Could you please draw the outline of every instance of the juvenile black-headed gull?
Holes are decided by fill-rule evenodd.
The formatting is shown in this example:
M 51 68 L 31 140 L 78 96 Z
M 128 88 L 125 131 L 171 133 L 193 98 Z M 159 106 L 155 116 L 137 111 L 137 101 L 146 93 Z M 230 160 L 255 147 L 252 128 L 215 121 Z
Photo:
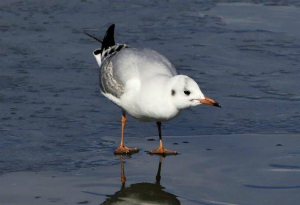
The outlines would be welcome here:
M 91 35 L 86 33 L 90 37 L 102 43 L 102 47 L 93 52 L 94 55 L 100 68 L 99 78 L 100 80 L 100 86 L 102 94 L 121 108 L 122 108 L 122 117 L 121 142 L 118 148 L 113 152 L 116 154 L 131 153 L 138 152 L 138 148 L 129 148 L 124 145 L 124 131 L 126 120 L 126 113 L 141 121 L 150 122 L 156 122 L 159 134 L 159 146 L 157 150 L 152 150 L 150 154 L 177 154 L 177 152 L 168 150 L 163 147 L 161 132 L 161 123 L 171 120 L 180 114 L 181 111 L 189 107 L 201 104 L 206 104 L 214 106 L 221 107 L 216 101 L 203 95 L 197 83 L 192 79 L 185 75 L 179 75 L 176 69 L 169 60 L 154 50 L 148 49 L 141 49 L 131 48 L 127 45 L 123 44 L 115 44 L 114 35 L 114 31 L 115 25 L 113 24 L 108 29 L 102 41 Z

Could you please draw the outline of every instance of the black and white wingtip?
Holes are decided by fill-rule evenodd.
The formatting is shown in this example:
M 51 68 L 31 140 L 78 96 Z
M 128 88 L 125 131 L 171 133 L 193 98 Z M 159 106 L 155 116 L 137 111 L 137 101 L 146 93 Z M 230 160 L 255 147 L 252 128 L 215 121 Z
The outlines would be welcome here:
M 102 51 L 103 51 L 115 45 L 114 34 L 115 24 L 112 24 L 108 29 L 103 39 L 101 50 Z
M 130 46 L 123 44 L 115 44 L 114 35 L 115 24 L 112 24 L 107 30 L 105 35 L 102 41 L 96 37 L 92 35 L 87 33 L 88 32 L 82 32 L 91 38 L 101 43 L 102 44 L 101 49 L 99 48 L 93 51 L 93 54 L 96 59 L 99 66 L 101 66 L 103 60 L 110 56 L 111 56 L 118 52 L 124 48 L 128 48 Z
M 101 49 L 98 49 L 94 51 L 94 55 L 97 55 L 101 53 L 111 47 L 115 45 L 114 34 L 115 24 L 112 24 L 107 30 L 105 35 L 102 41 L 96 37 L 84 31 L 83 33 L 90 37 L 91 38 L 101 43 L 102 44 Z

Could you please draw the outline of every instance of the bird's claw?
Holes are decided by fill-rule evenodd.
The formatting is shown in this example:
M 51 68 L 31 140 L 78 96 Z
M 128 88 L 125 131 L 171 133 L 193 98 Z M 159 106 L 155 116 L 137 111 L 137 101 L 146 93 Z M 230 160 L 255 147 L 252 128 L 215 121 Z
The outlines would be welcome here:
M 154 150 L 150 151 L 151 156 L 153 154 L 155 154 L 164 155 L 162 156 L 167 155 L 177 155 L 178 153 L 179 152 L 175 151 L 168 150 L 163 147 L 160 147 L 156 150 Z
M 114 154 L 123 154 L 128 155 L 126 154 L 130 155 L 129 154 L 137 153 L 140 151 L 136 148 L 130 148 L 123 146 L 120 145 L 114 152 Z

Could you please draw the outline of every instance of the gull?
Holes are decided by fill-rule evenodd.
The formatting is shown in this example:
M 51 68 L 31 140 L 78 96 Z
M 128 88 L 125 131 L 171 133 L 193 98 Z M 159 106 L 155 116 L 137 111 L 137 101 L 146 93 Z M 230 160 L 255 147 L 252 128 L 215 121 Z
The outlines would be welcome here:
M 221 107 L 219 103 L 203 94 L 198 85 L 193 79 L 185 75 L 179 75 L 177 70 L 171 62 L 167 58 L 155 51 L 150 49 L 142 49 L 132 48 L 125 44 L 116 44 L 114 38 L 114 32 L 115 26 L 113 23 L 108 29 L 102 41 L 95 37 L 85 32 L 85 34 L 102 44 L 101 48 L 94 50 L 93 54 L 100 68 L 99 77 L 99 84 L 103 95 L 122 109 L 121 126 L 121 141 L 119 147 L 113 152 L 116 154 L 129 154 L 138 152 L 138 148 L 129 148 L 124 145 L 124 132 L 126 121 L 126 113 L 139 121 L 148 122 L 156 122 L 159 135 L 159 145 L 158 149 L 150 151 L 151 154 L 159 154 L 163 155 L 172 154 L 176 155 L 177 151 L 166 150 L 163 145 L 161 130 L 161 124 L 171 120 L 178 116 L 184 109 L 202 104 Z

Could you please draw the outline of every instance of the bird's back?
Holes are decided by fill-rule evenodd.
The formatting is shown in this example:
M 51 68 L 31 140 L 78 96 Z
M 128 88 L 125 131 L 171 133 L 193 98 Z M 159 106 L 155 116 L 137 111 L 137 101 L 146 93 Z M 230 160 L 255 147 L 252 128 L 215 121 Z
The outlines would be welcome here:
M 116 81 L 125 86 L 127 82 L 131 80 L 137 80 L 141 81 L 149 79 L 159 75 L 164 75 L 170 77 L 178 74 L 176 69 L 169 60 L 157 52 L 153 50 L 149 49 L 144 49 L 126 48 L 117 53 L 110 60 L 112 64 L 113 70 L 113 74 Z

